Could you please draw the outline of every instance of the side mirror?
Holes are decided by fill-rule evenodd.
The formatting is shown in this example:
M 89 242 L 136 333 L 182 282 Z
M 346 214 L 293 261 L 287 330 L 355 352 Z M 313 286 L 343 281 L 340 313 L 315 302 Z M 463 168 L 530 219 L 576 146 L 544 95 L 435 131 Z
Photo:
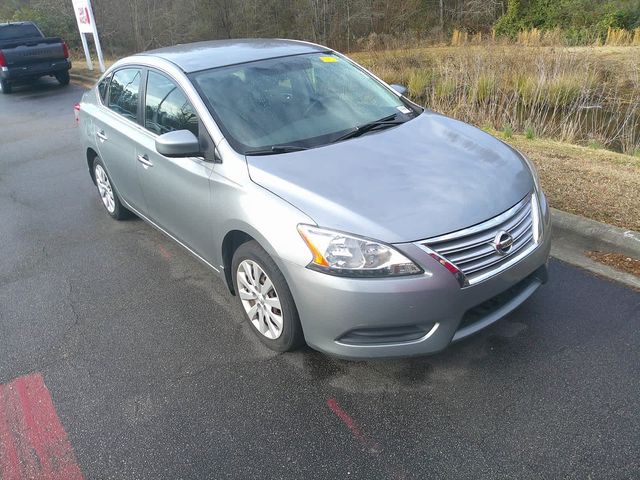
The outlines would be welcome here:
M 405 86 L 397 84 L 391 84 L 390 87 L 399 94 L 402 95 L 403 95 L 407 92 L 407 88 Z
M 157 137 L 155 141 L 155 146 L 158 153 L 167 157 L 189 157 L 201 155 L 201 150 L 198 138 L 190 130 L 178 130 L 166 133 Z

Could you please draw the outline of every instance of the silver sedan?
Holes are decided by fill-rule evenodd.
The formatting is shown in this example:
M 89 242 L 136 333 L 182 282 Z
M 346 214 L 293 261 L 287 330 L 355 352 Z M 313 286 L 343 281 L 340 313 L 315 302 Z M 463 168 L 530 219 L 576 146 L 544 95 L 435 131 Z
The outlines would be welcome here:
M 386 84 L 344 56 L 320 45 L 284 40 L 231 40 L 189 44 L 146 52 L 117 61 L 81 100 L 80 125 L 87 165 L 107 213 L 118 220 L 134 213 L 162 231 L 204 262 L 225 281 L 257 336 L 270 348 L 285 352 L 306 343 L 323 352 L 349 358 L 405 356 L 434 353 L 500 319 L 530 297 L 546 279 L 550 239 L 548 206 L 531 162 L 508 145 L 469 125 L 422 108 L 403 97 L 404 87 Z

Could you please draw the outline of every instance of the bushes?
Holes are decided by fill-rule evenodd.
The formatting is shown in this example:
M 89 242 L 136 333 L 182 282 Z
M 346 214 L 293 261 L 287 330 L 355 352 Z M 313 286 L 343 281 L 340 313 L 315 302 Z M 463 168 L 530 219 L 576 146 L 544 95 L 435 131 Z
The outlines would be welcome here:
M 507 9 L 506 13 L 498 19 L 494 26 L 494 30 L 498 36 L 502 36 L 514 39 L 520 31 L 525 30 L 525 21 L 523 17 L 523 10 L 521 7 L 521 0 L 508 0 Z
M 640 16 L 640 0 L 609 0 L 601 2 L 595 2 L 591 0 L 508 0 L 507 12 L 495 22 L 494 28 L 497 35 L 514 39 L 523 31 L 547 31 L 561 28 L 565 33 L 565 42 L 570 45 L 579 45 L 592 44 L 597 40 L 604 42 L 610 30 L 632 30 L 639 26 Z
M 105 51 L 122 53 L 173 44 L 208 39 L 252 36 L 281 38 L 288 37 L 314 41 L 340 49 L 386 49 L 423 43 L 427 39 L 440 43 L 454 32 L 453 44 L 477 44 L 489 40 L 494 32 L 499 37 L 514 39 L 523 31 L 533 34 L 531 38 L 521 39 L 521 43 L 529 45 L 546 44 L 552 41 L 548 32 L 562 32 L 562 42 L 574 45 L 605 41 L 609 29 L 631 30 L 640 27 L 640 0 L 328 0 L 192 0 L 180 2 L 175 0 L 94 0 L 93 7 Z M 0 0 L 0 20 L 32 19 L 38 21 L 48 33 L 59 34 L 79 44 L 79 36 L 75 30 L 72 2 L 68 0 Z

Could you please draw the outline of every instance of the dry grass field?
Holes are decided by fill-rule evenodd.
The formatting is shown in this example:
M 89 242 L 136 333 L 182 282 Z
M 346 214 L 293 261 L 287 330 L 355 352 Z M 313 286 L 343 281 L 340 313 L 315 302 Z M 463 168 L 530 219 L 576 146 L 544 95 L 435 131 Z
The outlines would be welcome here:
M 543 188 L 552 206 L 565 211 L 624 228 L 640 231 L 640 158 L 613 152 L 602 149 L 597 149 L 545 139 L 528 139 L 522 135 L 516 135 L 506 138 L 499 132 L 492 132 L 528 156 L 537 166 Z
M 487 44 L 479 45 L 446 46 L 396 50 L 359 52 L 351 56 L 388 82 L 407 85 L 411 99 L 432 109 L 485 128 L 503 129 L 538 137 L 553 138 L 572 143 L 601 146 L 633 155 L 640 152 L 640 47 L 531 47 L 519 45 Z

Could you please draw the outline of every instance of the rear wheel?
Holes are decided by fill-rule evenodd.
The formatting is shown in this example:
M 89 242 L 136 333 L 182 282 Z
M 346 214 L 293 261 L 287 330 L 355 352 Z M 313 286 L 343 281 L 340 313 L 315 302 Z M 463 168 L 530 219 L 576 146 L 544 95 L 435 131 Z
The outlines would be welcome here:
M 295 304 L 284 276 L 267 252 L 255 241 L 250 241 L 241 245 L 236 251 L 233 257 L 232 264 L 233 285 L 242 310 L 251 325 L 252 330 L 264 344 L 273 350 L 282 352 L 296 349 L 304 343 L 303 333 Z
M 65 71 L 55 74 L 55 77 L 60 84 L 64 86 L 69 84 L 70 80 L 70 75 L 68 70 L 65 70 Z
M 10 94 L 12 90 L 12 87 L 7 80 L 1 79 L 0 82 L 0 91 L 4 94 Z
M 93 169 L 95 182 L 103 205 L 111 217 L 117 220 L 121 220 L 129 217 L 130 213 L 121 203 L 116 191 L 113 186 L 104 166 L 100 158 L 96 157 L 93 163 Z

